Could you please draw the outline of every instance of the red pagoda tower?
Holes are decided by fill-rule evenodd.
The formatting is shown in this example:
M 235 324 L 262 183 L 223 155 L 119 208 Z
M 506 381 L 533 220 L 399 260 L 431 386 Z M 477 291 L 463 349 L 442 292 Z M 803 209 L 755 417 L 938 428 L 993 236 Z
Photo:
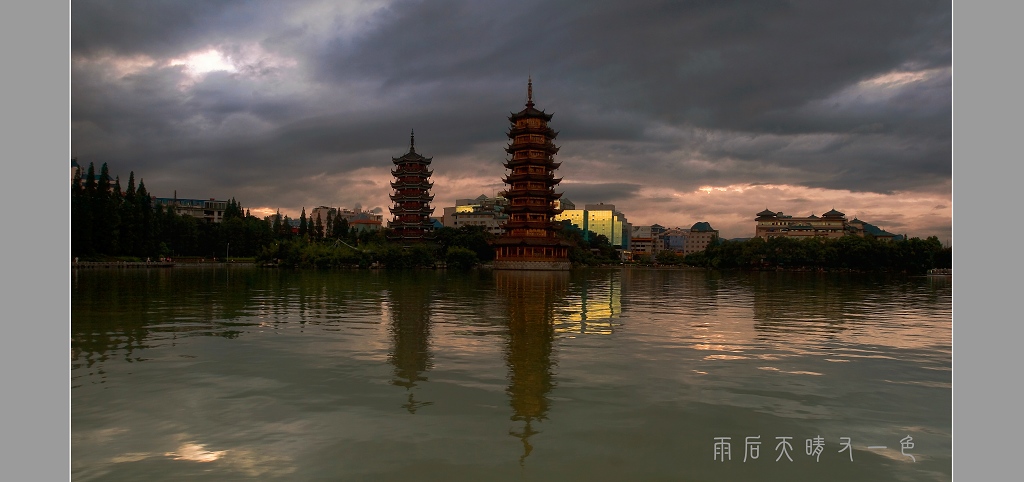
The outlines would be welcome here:
M 429 168 L 432 158 L 426 158 L 416 152 L 414 146 L 414 131 L 410 138 L 410 151 L 399 158 L 391 158 L 396 167 L 391 171 L 396 180 L 391 183 L 394 192 L 389 198 L 395 203 L 389 210 L 395 217 L 387 224 L 393 231 L 388 239 L 415 242 L 427 239 L 434 226 L 430 216 L 435 209 L 428 204 L 434 199 L 428 190 L 433 186 L 429 179 L 432 172 Z
M 552 221 L 553 217 L 561 211 L 553 203 L 563 194 L 554 192 L 554 188 L 562 179 L 554 177 L 554 171 L 560 164 L 553 161 L 553 157 L 559 150 L 552 142 L 558 134 L 546 125 L 553 116 L 535 108 L 532 98 L 532 78 L 528 83 L 528 96 L 525 109 L 510 116 L 511 127 L 507 135 L 512 140 L 505 150 L 510 156 L 503 165 L 512 172 L 505 174 L 503 181 L 508 187 L 500 194 L 510 202 L 506 209 L 509 218 L 504 227 L 505 233 L 493 242 L 496 253 L 494 265 L 495 269 L 541 270 L 566 270 L 570 268 L 568 257 L 569 242 L 556 237 L 556 226 Z

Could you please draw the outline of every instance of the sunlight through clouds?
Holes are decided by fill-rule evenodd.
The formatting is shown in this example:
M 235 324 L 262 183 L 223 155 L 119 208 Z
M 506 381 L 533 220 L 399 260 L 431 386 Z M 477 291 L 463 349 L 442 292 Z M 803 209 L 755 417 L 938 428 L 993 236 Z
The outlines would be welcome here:
M 186 71 L 194 78 L 198 77 L 209 72 L 218 71 L 237 72 L 236 68 L 224 54 L 214 49 L 206 50 L 208 51 L 192 53 L 181 58 L 171 59 L 168 63 L 172 66 L 185 66 Z

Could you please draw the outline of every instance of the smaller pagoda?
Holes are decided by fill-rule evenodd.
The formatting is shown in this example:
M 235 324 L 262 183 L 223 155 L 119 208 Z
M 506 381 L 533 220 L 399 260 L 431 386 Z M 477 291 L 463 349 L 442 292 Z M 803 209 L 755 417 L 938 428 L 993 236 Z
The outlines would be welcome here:
M 387 225 L 392 231 L 388 238 L 395 241 L 416 242 L 429 238 L 434 226 L 430 216 L 435 209 L 429 205 L 433 198 L 429 191 L 433 184 L 429 179 L 432 173 L 428 166 L 433 160 L 416 153 L 414 145 L 414 131 L 410 136 L 410 151 L 399 158 L 391 158 L 396 167 L 391 171 L 395 179 L 391 185 L 395 192 L 389 197 L 394 204 L 390 210 L 394 217 Z

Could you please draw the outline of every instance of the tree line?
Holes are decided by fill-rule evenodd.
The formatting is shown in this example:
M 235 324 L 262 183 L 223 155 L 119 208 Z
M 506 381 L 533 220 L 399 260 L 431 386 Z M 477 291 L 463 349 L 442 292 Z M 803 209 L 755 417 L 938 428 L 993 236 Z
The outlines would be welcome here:
M 229 200 L 220 223 L 207 222 L 188 215 L 178 215 L 173 207 L 155 203 L 141 178 L 136 186 L 134 170 L 130 173 L 127 189 L 122 189 L 119 177 L 111 177 L 106 162 L 96 174 L 94 164 L 90 163 L 84 176 L 77 170 L 71 184 L 71 255 L 83 261 L 190 257 L 219 258 L 228 256 L 253 258 L 263 264 L 291 267 L 331 267 L 368 266 L 374 263 L 395 267 L 433 266 L 440 261 L 456 267 L 467 267 L 493 259 L 494 254 L 488 243 L 493 236 L 479 227 L 443 228 L 434 232 L 430 241 L 409 246 L 388 239 L 391 230 L 355 230 L 337 210 L 325 216 L 307 215 L 303 207 L 296 230 L 292 228 L 292 220 L 278 212 L 264 220 L 254 216 L 233 198 Z
M 173 207 L 154 203 L 141 178 L 136 186 L 134 171 L 130 173 L 125 191 L 118 177 L 111 178 L 106 162 L 97 174 L 91 162 L 84 176 L 77 171 L 71 183 L 71 255 L 86 260 L 102 260 L 111 258 L 210 257 L 250 257 L 262 264 L 289 267 L 318 268 L 365 267 L 377 264 L 393 268 L 432 267 L 439 263 L 462 269 L 493 260 L 492 235 L 479 226 L 445 227 L 433 232 L 429 241 L 409 245 L 388 239 L 391 230 L 363 231 L 352 229 L 338 211 L 322 216 L 307 216 L 304 207 L 296 230 L 290 218 L 277 213 L 264 220 L 252 215 L 233 198 L 228 201 L 221 223 L 206 222 L 187 215 L 178 215 Z M 890 240 L 849 235 L 839 238 L 754 238 L 744 241 L 716 241 L 704 251 L 683 256 L 663 250 L 652 259 L 640 257 L 639 264 L 684 265 L 714 269 L 794 269 L 919 272 L 934 268 L 952 268 L 952 248 L 943 247 L 937 237 Z M 619 252 L 604 235 L 583 232 L 568 221 L 561 221 L 557 234 L 570 243 L 569 260 L 578 266 L 619 263 Z
M 84 176 L 77 170 L 71 182 L 71 255 L 82 260 L 135 259 L 170 257 L 217 257 L 230 255 L 241 257 L 254 256 L 259 249 L 285 231 L 278 226 L 276 234 L 272 225 L 252 215 L 233 198 L 228 202 L 221 223 L 209 223 L 187 215 L 178 215 L 173 207 L 156 204 L 141 179 L 136 186 L 134 170 L 130 173 L 127 188 L 123 190 L 119 177 L 111 178 L 107 164 L 103 164 L 97 176 L 94 164 L 90 163 Z
M 681 256 L 669 251 L 661 251 L 654 258 L 659 264 L 672 265 L 685 265 L 715 269 L 778 269 L 876 271 L 923 273 L 932 268 L 952 268 L 952 248 L 943 246 L 937 237 L 886 240 L 869 235 L 862 236 L 848 235 L 838 238 L 804 238 L 774 237 L 767 240 L 757 237 L 742 241 L 720 240 L 712 244 L 704 251 Z

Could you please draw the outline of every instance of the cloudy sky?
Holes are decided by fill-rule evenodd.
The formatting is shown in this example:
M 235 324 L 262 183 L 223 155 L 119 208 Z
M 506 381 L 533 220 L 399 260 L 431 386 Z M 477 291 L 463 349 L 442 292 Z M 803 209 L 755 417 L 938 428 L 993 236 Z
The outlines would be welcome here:
M 420 1 L 77 1 L 71 2 L 71 151 L 82 165 L 107 163 L 125 187 L 130 170 L 158 197 L 237 199 L 254 214 L 282 213 L 297 217 L 301 209 L 322 205 L 387 209 L 391 159 L 408 151 L 410 130 L 415 128 L 417 152 L 433 158 L 436 216 L 456 199 L 500 192 L 509 113 L 523 109 L 528 75 L 533 77 L 536 106 L 554 115 L 564 196 L 576 203 L 613 203 L 634 223 L 684 227 L 707 220 L 727 238 L 753 236 L 754 214 L 766 208 L 794 215 L 820 214 L 834 208 L 895 233 L 952 239 L 952 14 L 950 1 L 581 1 L 577 2 L 448 0 Z

